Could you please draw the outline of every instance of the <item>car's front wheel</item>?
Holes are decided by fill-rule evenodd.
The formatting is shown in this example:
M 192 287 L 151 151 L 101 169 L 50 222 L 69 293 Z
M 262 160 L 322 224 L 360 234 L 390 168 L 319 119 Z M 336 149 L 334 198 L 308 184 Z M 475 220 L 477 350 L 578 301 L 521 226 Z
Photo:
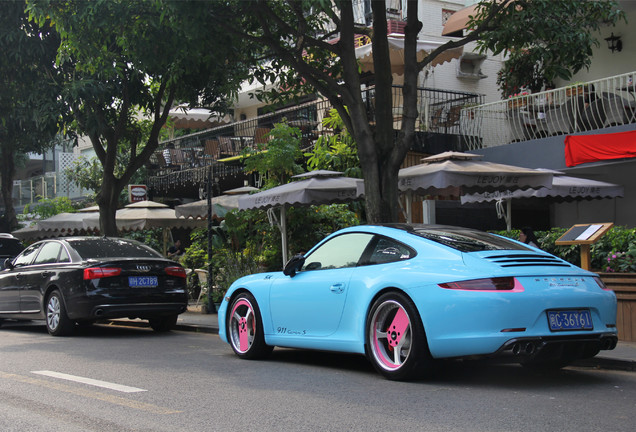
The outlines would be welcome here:
M 157 332 L 167 332 L 173 329 L 177 323 L 178 315 L 174 314 L 176 315 L 171 315 L 166 317 L 156 318 L 149 319 L 149 324 L 152 329 Z
M 62 296 L 59 290 L 54 290 L 49 296 L 46 303 L 46 309 L 45 313 L 46 317 L 46 325 L 48 333 L 54 336 L 64 336 L 69 335 L 73 332 L 75 325 L 74 321 L 69 319 L 66 311 L 66 307 Z
M 273 348 L 265 343 L 261 314 L 255 299 L 250 293 L 240 293 L 234 300 L 228 310 L 227 332 L 231 346 L 234 351 L 240 358 L 249 359 L 256 359 L 263 358 L 270 354 Z
M 412 301 L 406 296 L 397 292 L 382 294 L 373 304 L 367 319 L 367 354 L 375 369 L 388 379 L 395 380 L 407 380 L 425 377 L 432 372 L 433 362 L 429 351 L 423 326 L 418 313 Z

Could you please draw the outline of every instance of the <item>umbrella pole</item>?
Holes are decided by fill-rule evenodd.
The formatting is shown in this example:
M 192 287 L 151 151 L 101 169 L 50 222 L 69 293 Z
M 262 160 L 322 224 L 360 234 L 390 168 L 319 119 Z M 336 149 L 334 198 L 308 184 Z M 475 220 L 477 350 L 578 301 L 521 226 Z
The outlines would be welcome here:
M 507 231 L 510 232 L 511 230 L 511 199 L 507 199 L 506 206 L 506 217 Z
M 286 218 L 286 213 L 285 206 L 281 206 L 280 215 L 280 226 L 282 245 L 282 251 L 283 267 L 287 264 L 288 249 L 287 237 Z

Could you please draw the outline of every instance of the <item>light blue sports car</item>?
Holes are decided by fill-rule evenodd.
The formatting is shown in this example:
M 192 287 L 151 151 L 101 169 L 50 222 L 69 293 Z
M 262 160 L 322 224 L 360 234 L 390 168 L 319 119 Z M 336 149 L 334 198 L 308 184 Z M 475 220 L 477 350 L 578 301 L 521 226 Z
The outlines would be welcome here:
M 435 359 L 475 357 L 504 357 L 527 366 L 539 368 L 557 368 L 615 347 L 617 342 L 616 315 L 617 306 L 615 294 L 607 288 L 596 274 L 585 271 L 541 250 L 495 235 L 458 227 L 396 224 L 359 226 L 344 229 L 330 235 L 304 255 L 292 258 L 282 272 L 255 274 L 237 280 L 229 289 L 218 313 L 220 335 L 240 358 L 255 359 L 268 355 L 274 346 L 326 350 L 365 354 L 379 372 L 388 379 L 403 380 L 425 377 L 431 371 Z

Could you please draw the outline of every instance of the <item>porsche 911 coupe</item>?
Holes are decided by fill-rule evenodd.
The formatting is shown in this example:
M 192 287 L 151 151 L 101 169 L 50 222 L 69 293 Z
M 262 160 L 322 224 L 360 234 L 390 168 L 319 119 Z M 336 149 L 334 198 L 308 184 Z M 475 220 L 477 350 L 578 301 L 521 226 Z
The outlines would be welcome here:
M 240 358 L 255 359 L 267 356 L 274 346 L 335 351 L 365 354 L 378 372 L 389 379 L 400 380 L 423 378 L 430 374 L 437 359 L 496 357 L 535 368 L 560 368 L 578 359 L 593 357 L 601 350 L 613 349 L 617 342 L 616 314 L 617 306 L 615 294 L 606 288 L 599 277 L 543 251 L 500 236 L 458 227 L 396 224 L 352 227 L 333 233 L 304 255 L 292 258 L 282 272 L 255 274 L 238 279 L 227 291 L 218 313 L 220 336 Z
M 31 320 L 44 319 L 49 333 L 57 337 L 72 333 L 77 323 L 88 323 L 104 319 L 125 317 L 147 319 L 154 331 L 168 331 L 175 325 L 178 315 L 187 309 L 186 272 L 180 264 L 168 259 L 149 247 L 137 241 L 118 238 L 94 237 L 71 237 L 43 240 L 28 247 L 13 259 L 6 259 L 4 271 L 0 271 L 0 325 L 5 319 L 20 320 Z

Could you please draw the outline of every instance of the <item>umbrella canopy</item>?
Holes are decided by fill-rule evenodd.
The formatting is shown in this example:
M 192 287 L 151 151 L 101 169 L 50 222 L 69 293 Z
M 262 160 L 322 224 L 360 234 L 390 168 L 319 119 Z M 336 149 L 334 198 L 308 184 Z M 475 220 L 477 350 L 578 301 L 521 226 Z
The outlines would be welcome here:
M 413 194 L 437 197 L 448 196 L 458 196 L 470 193 L 486 192 L 500 190 L 535 189 L 543 187 L 549 187 L 552 183 L 553 172 L 543 171 L 477 160 L 483 156 L 474 154 L 455 152 L 447 152 L 423 159 L 423 164 L 401 169 L 398 174 L 399 180 L 398 189 L 407 195 L 407 202 L 405 211 L 407 220 L 411 221 L 411 206 Z
M 399 173 L 399 191 L 411 191 L 423 195 L 440 195 L 440 191 L 459 190 L 460 194 L 485 191 L 522 189 L 548 187 L 552 184 L 552 172 L 532 169 L 477 160 L 482 157 L 481 155 L 453 152 L 447 152 L 423 159 L 424 164 L 401 169 Z
M 99 229 L 99 224 L 94 222 L 90 223 L 86 219 L 95 214 L 95 212 L 79 212 L 77 213 L 61 213 L 37 222 L 37 226 L 44 231 L 59 231 L 65 233 L 71 233 L 86 230 L 92 231 Z
M 153 228 L 162 228 L 164 232 L 164 238 L 163 251 L 166 255 L 169 228 L 188 228 L 193 229 L 204 225 L 204 221 L 179 218 L 177 216 L 175 210 L 164 204 L 152 201 L 140 201 L 126 206 L 122 209 L 116 211 L 116 223 L 118 231 L 134 231 Z M 86 219 L 87 224 L 97 223 L 99 227 L 99 215 L 92 215 Z
M 220 218 L 224 217 L 227 212 L 239 208 L 238 201 L 240 196 L 248 193 L 257 191 L 260 189 L 246 185 L 245 187 L 238 188 L 225 191 L 223 195 L 211 198 L 213 215 Z M 197 201 L 181 205 L 175 207 L 176 217 L 181 217 L 197 219 L 206 219 L 208 215 L 208 202 L 206 199 Z
M 624 189 L 621 185 L 563 175 L 557 172 L 554 176 L 552 186 L 531 190 L 508 190 L 462 195 L 461 200 L 462 204 L 467 203 L 496 201 L 497 216 L 505 220 L 509 232 L 511 228 L 511 199 L 546 199 L 553 202 L 564 202 L 622 197 L 624 193 Z M 506 205 L 504 210 L 504 201 Z
M 392 73 L 404 75 L 404 40 L 403 36 L 397 35 L 388 36 L 389 51 Z M 373 63 L 372 43 L 360 46 L 355 49 L 355 55 L 359 60 L 362 71 L 368 72 L 372 72 L 374 68 Z M 417 40 L 416 50 L 417 52 L 417 60 L 420 61 L 433 50 L 448 42 L 448 39 L 438 41 L 432 40 Z M 436 57 L 431 64 L 435 66 L 460 57 L 463 52 L 463 47 L 456 48 L 447 50 Z
M 204 129 L 230 123 L 232 118 L 228 115 L 222 115 L 214 112 L 208 109 L 200 108 L 189 108 L 186 106 L 179 106 L 170 110 L 169 117 L 174 120 L 173 124 L 174 128 L 181 129 Z
M 587 200 L 621 197 L 625 194 L 623 186 L 611 183 L 604 182 L 562 175 L 554 175 L 551 187 L 546 187 L 534 190 L 509 190 L 469 194 L 461 196 L 461 203 L 485 202 L 494 201 L 505 199 L 513 199 L 544 198 L 556 202 L 566 202 L 578 200 Z
M 362 179 L 343 177 L 341 172 L 318 170 L 294 176 L 294 178 L 305 178 L 305 179 L 278 186 L 268 190 L 251 195 L 239 197 L 239 210 L 259 208 L 263 209 L 280 208 L 280 218 L 279 227 L 281 231 L 283 260 L 284 265 L 287 261 L 287 239 L 285 213 L 285 206 L 303 206 L 353 201 L 362 197 L 364 189 Z

